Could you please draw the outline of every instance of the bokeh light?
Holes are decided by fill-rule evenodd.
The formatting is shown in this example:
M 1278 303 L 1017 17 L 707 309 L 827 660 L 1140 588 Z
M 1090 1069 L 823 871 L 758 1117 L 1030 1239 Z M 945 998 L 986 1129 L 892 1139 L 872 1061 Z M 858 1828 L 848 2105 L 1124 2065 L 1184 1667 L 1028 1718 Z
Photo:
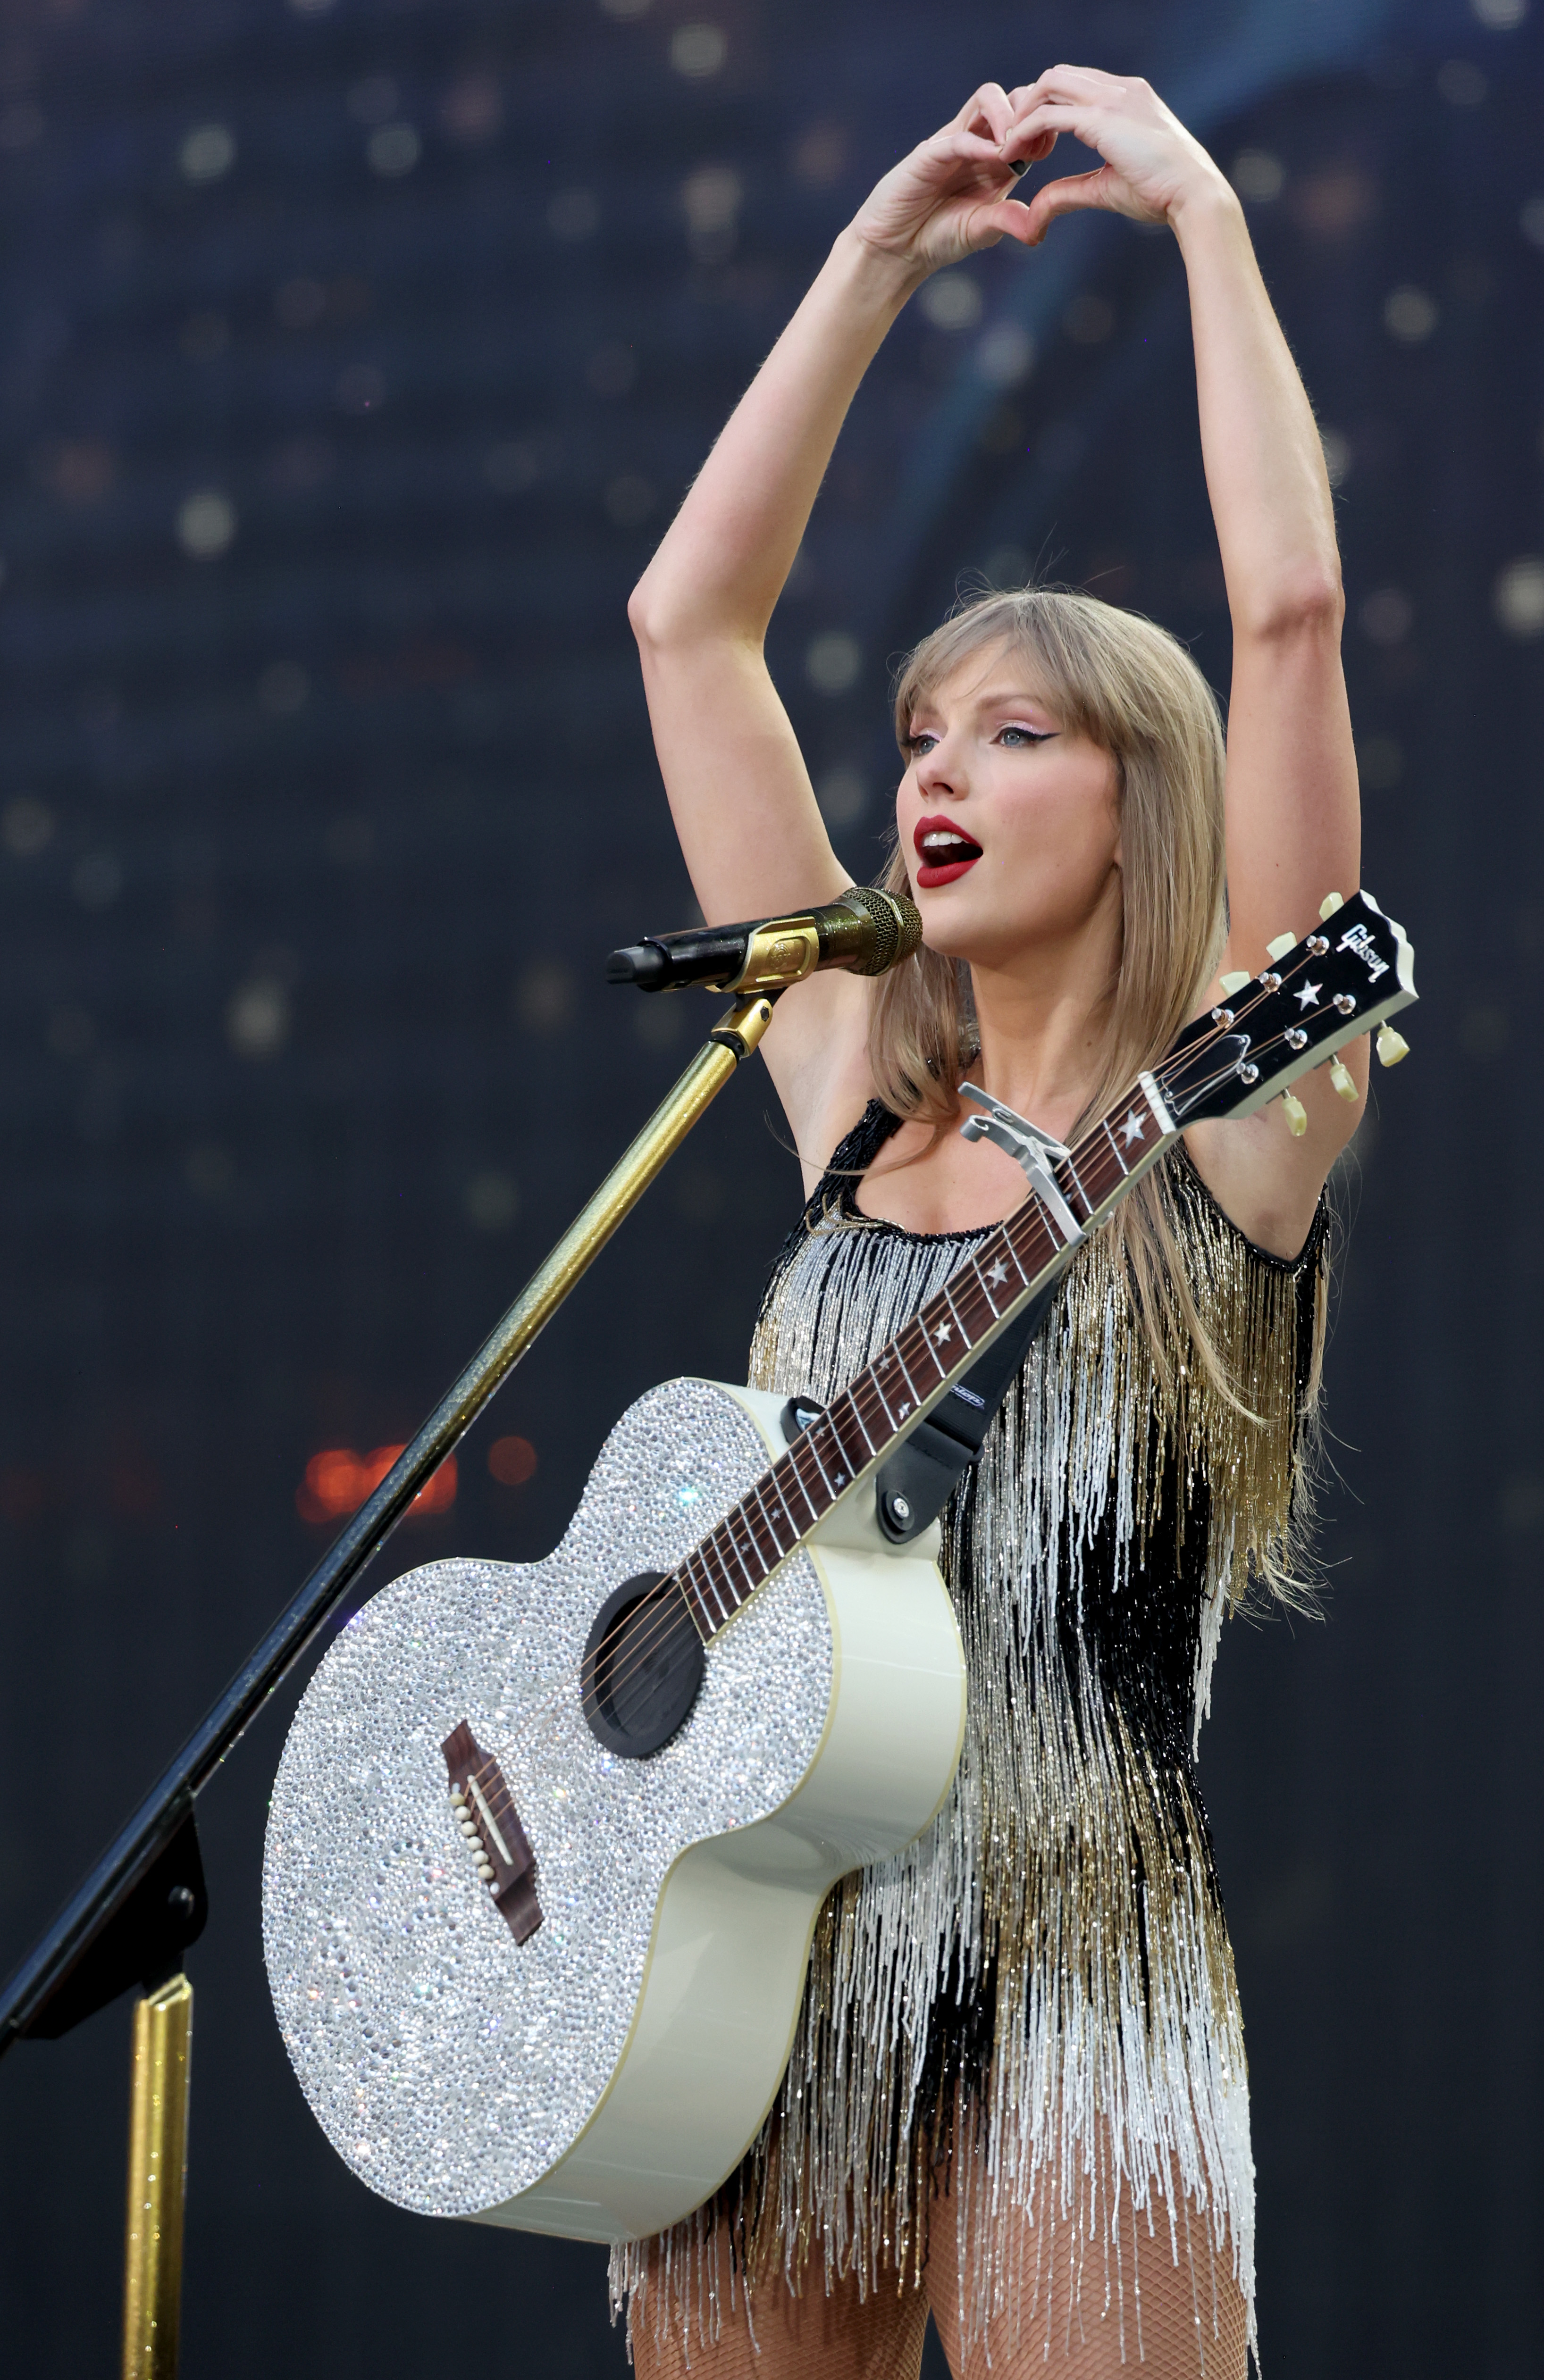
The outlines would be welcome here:
M 323 1449 L 309 1459 L 295 1501 L 301 1518 L 314 1525 L 333 1524 L 348 1517 L 365 1502 L 406 1450 L 402 1444 L 379 1447 L 366 1454 L 343 1447 Z M 405 1520 L 431 1518 L 449 1512 L 456 1503 L 458 1474 L 455 1454 L 447 1455 L 407 1507 Z
M 506 1435 L 496 1439 L 488 1449 L 487 1464 L 490 1475 L 501 1485 L 512 1488 L 524 1487 L 535 1474 L 538 1466 L 537 1451 L 529 1440 L 519 1435 Z

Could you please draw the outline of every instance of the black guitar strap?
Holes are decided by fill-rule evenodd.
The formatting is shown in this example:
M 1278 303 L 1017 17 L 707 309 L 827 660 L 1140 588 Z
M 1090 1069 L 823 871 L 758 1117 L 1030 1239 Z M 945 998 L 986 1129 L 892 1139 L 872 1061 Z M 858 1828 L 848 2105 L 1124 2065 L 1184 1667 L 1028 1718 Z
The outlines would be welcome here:
M 876 1477 L 876 1518 L 884 1536 L 897 1545 L 914 1540 L 935 1521 L 967 1469 L 978 1461 L 988 1430 L 1029 1346 L 1045 1319 L 1061 1282 L 1057 1280 L 1035 1296 L 881 1467 Z M 790 1439 L 809 1425 L 823 1408 L 812 1400 L 794 1397 L 784 1409 L 784 1425 Z
M 876 1517 L 886 1538 L 896 1544 L 912 1541 L 936 1519 L 967 1469 L 978 1461 L 988 1430 L 1055 1297 L 1059 1281 L 1028 1301 L 1025 1308 L 881 1467 L 876 1480 Z

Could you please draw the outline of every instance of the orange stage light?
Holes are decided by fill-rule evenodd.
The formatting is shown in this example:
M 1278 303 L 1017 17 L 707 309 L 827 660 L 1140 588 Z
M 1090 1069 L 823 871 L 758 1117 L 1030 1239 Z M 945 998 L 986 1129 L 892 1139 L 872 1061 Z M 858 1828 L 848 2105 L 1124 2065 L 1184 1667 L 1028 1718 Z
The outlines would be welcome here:
M 386 1475 L 404 1450 L 401 1445 L 379 1447 L 366 1456 L 342 1447 L 323 1450 L 310 1458 L 296 1498 L 297 1509 L 305 1521 L 317 1524 L 339 1522 L 356 1512 Z M 413 1500 L 405 1518 L 413 1519 L 441 1513 L 454 1507 L 457 1489 L 457 1459 L 450 1454 Z
M 519 1436 L 505 1436 L 493 1441 L 489 1450 L 487 1459 L 489 1472 L 497 1482 L 507 1487 L 517 1487 L 526 1483 L 536 1472 L 538 1460 L 536 1451 L 529 1440 Z

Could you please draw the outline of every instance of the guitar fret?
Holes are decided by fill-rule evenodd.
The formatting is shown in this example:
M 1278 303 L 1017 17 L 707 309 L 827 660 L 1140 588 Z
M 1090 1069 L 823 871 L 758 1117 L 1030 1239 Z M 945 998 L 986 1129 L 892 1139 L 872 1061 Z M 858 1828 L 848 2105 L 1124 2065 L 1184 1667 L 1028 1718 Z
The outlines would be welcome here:
M 1078 1172 L 1075 1160 L 1076 1155 L 1075 1150 L 1064 1161 L 1064 1171 L 1070 1176 L 1072 1185 L 1083 1205 L 1086 1217 L 1092 1215 L 1096 1202 L 1090 1199 Z
M 869 1413 L 878 1438 L 871 1437 L 866 1423 L 862 1425 L 871 1448 L 870 1460 L 881 1461 L 896 1437 L 896 1426 L 880 1389 L 874 1370 L 872 1366 L 865 1376 L 863 1385 L 866 1395 L 870 1399 Z
M 1001 1310 L 993 1298 L 989 1283 L 989 1276 L 982 1272 L 981 1256 L 987 1251 L 983 1249 L 973 1252 L 970 1261 L 980 1293 L 989 1306 L 993 1321 L 997 1318 Z
M 894 1435 L 898 1426 L 895 1415 L 886 1395 L 880 1371 L 880 1358 L 869 1366 L 869 1376 L 872 1380 L 892 1435 Z
M 934 1299 L 923 1308 L 912 1326 L 913 1330 L 919 1332 L 922 1349 L 927 1354 L 940 1381 L 945 1377 L 946 1367 L 936 1351 L 929 1320 L 930 1315 L 936 1313 L 938 1301 Z
M 863 1382 L 871 1376 L 867 1370 L 851 1385 L 846 1392 L 846 1401 L 851 1406 L 859 1429 L 863 1437 L 868 1456 L 872 1460 L 877 1451 L 867 1428 L 857 1399 L 857 1391 Z
M 843 1407 L 851 1402 L 845 1391 L 843 1396 L 833 1401 L 823 1416 L 824 1427 L 834 1442 L 841 1467 L 828 1481 L 833 1489 L 833 1500 L 850 1483 L 851 1477 L 863 1465 L 854 1462 L 843 1438 L 839 1418 Z
M 727 1516 L 731 1527 L 736 1529 L 738 1541 L 748 1545 L 756 1561 L 765 1561 L 765 1553 L 754 1507 L 758 1490 L 754 1484 L 731 1515 Z
M 1011 1229 L 1005 1224 L 1001 1234 L 1003 1246 L 1006 1254 L 1011 1259 L 1019 1278 L 1020 1289 L 1027 1287 L 1031 1277 L 1026 1270 L 1020 1259 Z
M 736 1513 L 730 1513 L 721 1524 L 718 1535 L 724 1536 L 745 1580 L 747 1596 L 753 1592 L 760 1581 L 753 1578 L 746 1562 L 733 1527 Z M 736 1606 L 746 1599 L 736 1589 Z
M 796 1446 L 784 1457 L 779 1468 L 786 1467 L 791 1473 L 810 1516 L 809 1525 L 814 1526 L 821 1516 L 821 1509 L 817 1507 L 808 1489 L 800 1468 Z
M 705 1613 L 707 1609 L 707 1599 L 711 1598 L 716 1611 L 718 1625 L 723 1625 L 732 1615 L 733 1605 L 726 1609 L 713 1581 L 707 1559 L 708 1544 L 706 1540 L 695 1549 L 689 1560 L 696 1562 L 701 1573 L 702 1585 L 699 1592 L 703 1597 Z M 711 1624 L 712 1621 L 712 1613 L 708 1613 Z
M 939 1351 L 938 1327 L 943 1315 L 943 1302 L 941 1296 L 934 1296 L 922 1310 L 918 1318 L 923 1343 L 941 1381 L 946 1377 L 949 1367 Z
M 744 1598 L 736 1584 L 725 1555 L 722 1523 L 705 1542 L 705 1551 L 712 1554 L 723 1592 L 729 1601 L 726 1617 L 732 1618 L 738 1609 Z
M 1100 1127 L 1121 1170 L 1122 1177 L 1126 1176 L 1131 1170 L 1126 1164 L 1115 1141 L 1113 1134 L 1108 1122 L 1102 1122 Z
M 688 1557 L 673 1575 L 699 1635 L 706 1643 L 715 1632 L 713 1617 L 707 1608 L 701 1590 L 690 1575 L 690 1563 L 694 1557 Z
M 921 1400 L 901 1351 L 901 1341 L 899 1335 L 893 1344 L 894 1356 L 911 1397 L 913 1411 L 920 1403 Z
M 952 1293 L 950 1284 L 946 1281 L 942 1286 L 941 1293 L 958 1329 L 965 1344 L 967 1353 L 974 1343 L 972 1333 L 962 1317 Z
M 819 1424 L 812 1424 L 805 1434 L 805 1438 L 810 1456 L 814 1463 L 828 1498 L 827 1510 L 835 1501 L 838 1491 L 834 1488 L 821 1459 L 816 1439 L 816 1433 Z
M 763 1476 L 762 1487 L 771 1487 L 776 1493 L 780 1511 L 790 1533 L 790 1548 L 797 1544 L 800 1532 L 788 1507 L 779 1475 L 781 1465 L 779 1461 Z M 784 1559 L 784 1551 L 773 1530 L 774 1537 L 779 1546 L 779 1559 Z M 769 1512 L 768 1517 L 769 1528 L 773 1526 Z
M 764 1498 L 762 1490 L 770 1475 L 764 1474 L 750 1491 L 773 1549 L 771 1568 L 774 1568 L 784 1558 L 784 1551 Z
M 734 1619 L 745 1599 L 729 1566 L 723 1547 L 722 1528 L 715 1531 L 709 1542 L 718 1577 L 721 1594 L 727 1605 L 726 1619 Z

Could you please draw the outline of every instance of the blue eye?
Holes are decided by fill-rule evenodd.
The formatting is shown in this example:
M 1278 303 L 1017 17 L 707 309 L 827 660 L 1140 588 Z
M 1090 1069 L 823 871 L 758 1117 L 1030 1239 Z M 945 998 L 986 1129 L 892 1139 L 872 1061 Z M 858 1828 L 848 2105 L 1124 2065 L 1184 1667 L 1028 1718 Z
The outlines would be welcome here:
M 1052 731 L 1036 731 L 1020 723 L 1013 723 L 1003 727 L 1000 735 L 1004 741 L 1009 738 L 1020 738 L 1025 746 L 1033 746 L 1052 739 Z

